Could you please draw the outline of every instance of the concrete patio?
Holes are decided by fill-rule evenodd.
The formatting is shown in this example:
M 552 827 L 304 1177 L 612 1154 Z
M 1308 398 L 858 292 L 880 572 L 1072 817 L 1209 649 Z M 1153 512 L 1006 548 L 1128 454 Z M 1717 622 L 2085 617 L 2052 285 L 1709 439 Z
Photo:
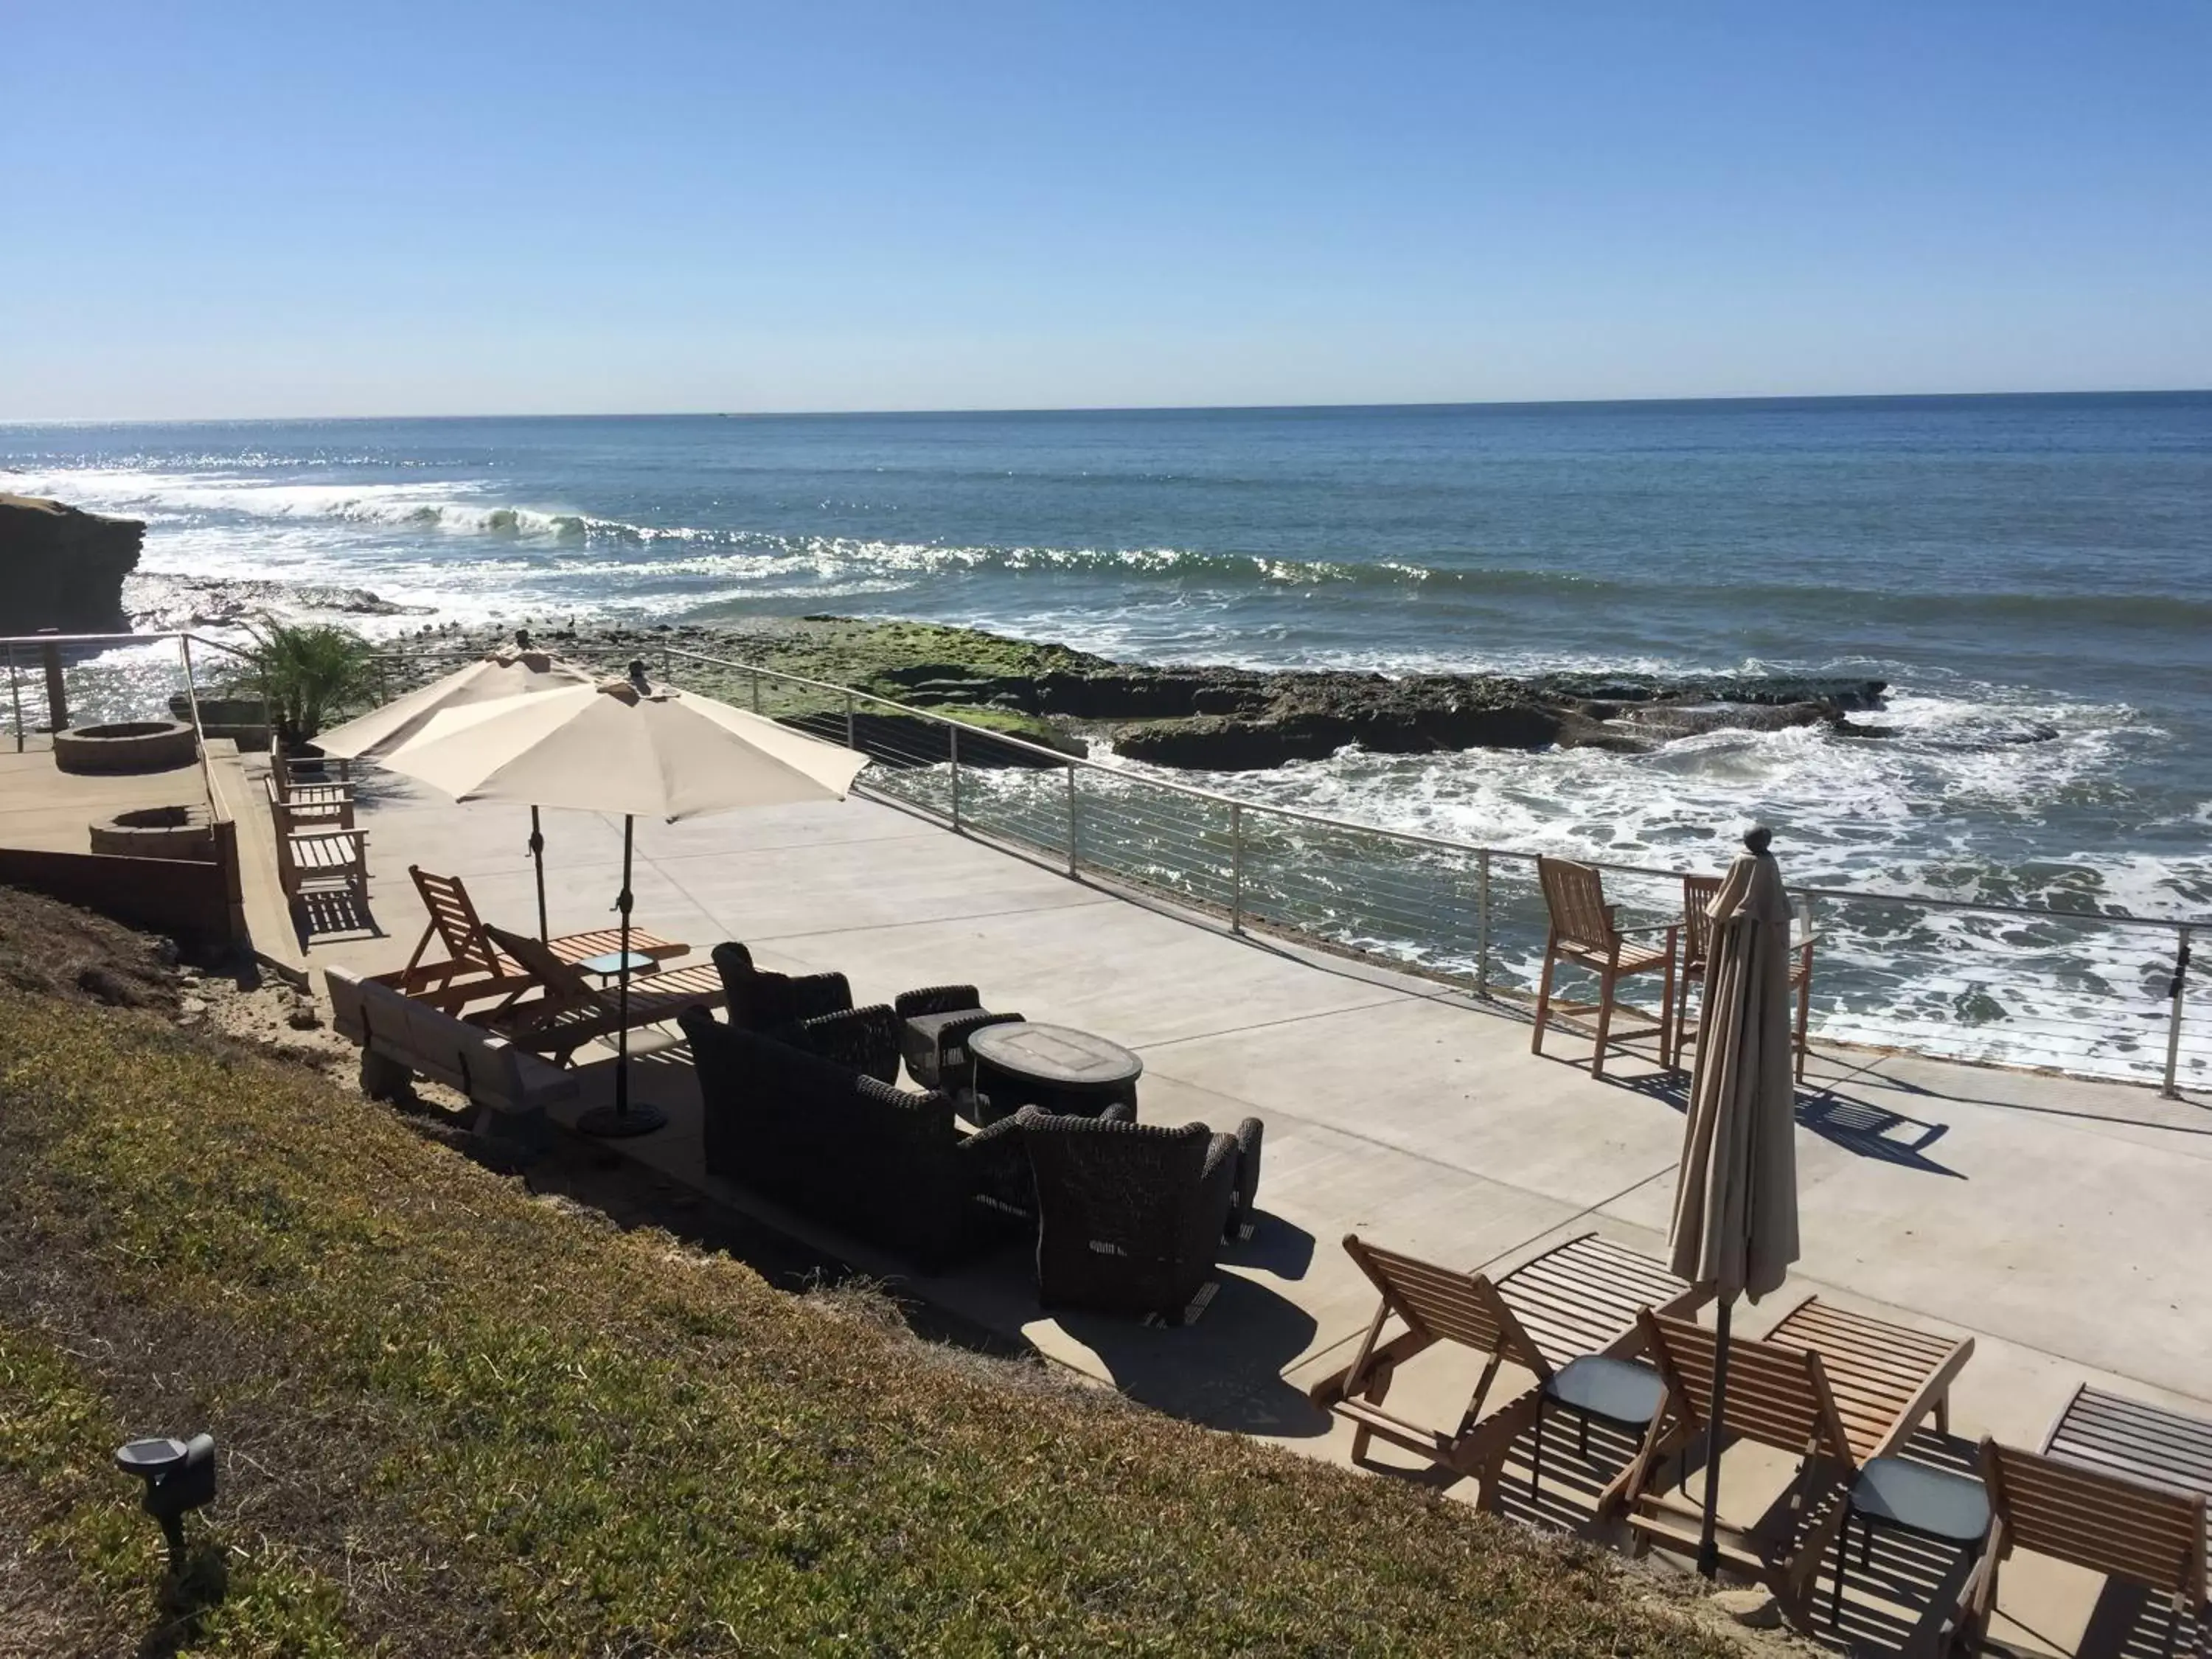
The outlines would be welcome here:
M 1338 1242 L 1348 1231 L 1455 1267 L 1503 1268 L 1588 1230 L 1662 1255 L 1681 1126 L 1682 1086 L 1638 1057 L 1592 1081 L 1586 1043 L 1561 1030 L 1534 1057 L 1523 1019 L 1429 984 L 1256 939 L 1076 881 L 892 807 L 860 799 L 638 829 L 637 921 L 696 947 L 742 939 L 767 967 L 844 970 L 864 1002 L 916 985 L 974 980 L 992 1006 L 1101 1032 L 1144 1056 L 1143 1118 L 1228 1127 L 1249 1113 L 1267 1123 L 1259 1235 L 1224 1256 L 1220 1293 L 1196 1326 L 1164 1331 L 1107 1318 L 1040 1316 L 1018 1250 L 930 1280 L 703 1174 L 689 1067 L 663 1060 L 641 1068 L 645 1088 L 672 1112 L 672 1127 L 620 1150 L 837 1256 L 1170 1413 L 1341 1461 L 1351 1436 L 1305 1404 L 1304 1389 L 1349 1358 L 1374 1302 Z M 1788 1288 L 1738 1319 L 1753 1334 L 1810 1294 L 1977 1342 L 1954 1396 L 1954 1433 L 1968 1443 L 1985 1431 L 2031 1447 L 2082 1380 L 2212 1418 L 2212 1108 L 2139 1090 L 1834 1049 L 1816 1056 L 1799 1103 L 1803 1260 Z M 394 777 L 365 781 L 360 822 L 369 833 L 374 934 L 305 941 L 306 965 L 391 969 L 412 950 L 425 918 L 404 871 L 411 862 L 463 878 L 488 919 L 523 928 L 536 921 L 524 811 L 453 805 Z M 2163 1614 L 2097 1578 L 2022 1557 L 2008 1572 L 1995 1637 L 2031 1650 L 2093 1655 L 2156 1645 Z M 620 819 L 547 813 L 548 910 L 556 932 L 610 926 L 620 871 Z M 1392 1410 L 1450 1421 L 1471 1379 L 1413 1366 L 1401 1378 Z M 1845 1620 L 1852 1643 L 1872 1652 L 1908 1645 L 1923 1608 L 1854 1605 Z M 1723 1509 L 1748 1520 L 1764 1496 L 1739 1484 L 1732 1455 Z M 1542 1517 L 1575 1525 L 1565 1457 Z

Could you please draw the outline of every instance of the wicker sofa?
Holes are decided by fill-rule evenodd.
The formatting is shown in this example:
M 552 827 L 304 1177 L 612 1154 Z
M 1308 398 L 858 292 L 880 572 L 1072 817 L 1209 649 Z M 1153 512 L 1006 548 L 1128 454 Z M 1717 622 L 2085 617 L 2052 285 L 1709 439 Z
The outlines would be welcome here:
M 951 1101 L 939 1092 L 909 1092 L 836 1057 L 798 1045 L 825 1027 L 873 1030 L 879 1043 L 887 1008 L 820 1016 L 774 1035 L 723 1023 L 696 1008 L 679 1017 L 690 1044 L 702 1094 L 705 1163 L 710 1170 L 897 1253 L 929 1271 L 1013 1236 L 1029 1224 L 1006 1200 L 1026 1188 L 1020 1139 L 1012 1121 L 972 1135 L 956 1123 Z M 891 1065 L 896 1066 L 896 1027 L 890 1031 Z
M 1199 1123 L 1171 1127 L 1139 1125 L 1112 1116 L 1095 1119 L 1054 1115 L 1029 1105 L 1014 1117 L 1032 1171 L 1038 1216 L 1036 1271 L 1040 1302 L 1046 1307 L 1069 1306 L 1159 1316 L 1168 1323 L 1183 1322 L 1212 1271 L 1223 1238 L 1248 1236 L 1258 1179 L 1263 1125 L 1257 1118 L 1246 1118 L 1235 1135 L 1215 1133 Z

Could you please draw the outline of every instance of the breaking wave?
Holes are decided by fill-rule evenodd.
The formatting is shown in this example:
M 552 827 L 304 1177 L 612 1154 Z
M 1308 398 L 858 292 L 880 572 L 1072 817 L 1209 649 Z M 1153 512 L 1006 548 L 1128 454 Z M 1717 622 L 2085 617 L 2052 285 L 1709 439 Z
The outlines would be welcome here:
M 1375 590 L 1456 594 L 1469 599 L 1559 597 L 1599 605 L 1692 605 L 1706 597 L 1734 607 L 1807 615 L 1845 614 L 1872 621 L 1979 623 L 1999 628 L 2050 622 L 2160 632 L 2212 629 L 2212 599 L 2114 591 L 1991 592 L 1929 589 L 1875 592 L 1843 585 L 1744 581 L 1740 571 L 1717 570 L 1703 584 L 1676 571 L 1647 580 L 1499 565 L 1310 558 L 1168 546 L 980 545 L 843 536 L 796 536 L 742 527 L 657 525 L 489 499 L 489 484 L 314 484 L 99 469 L 11 478 L 21 493 L 58 495 L 98 510 L 131 513 L 168 526 L 242 521 L 502 541 L 546 555 L 574 577 L 599 573 L 611 580 L 705 579 L 733 584 L 732 596 L 780 580 L 839 584 L 848 592 L 877 591 L 870 584 L 945 574 L 1073 574 L 1199 587 Z

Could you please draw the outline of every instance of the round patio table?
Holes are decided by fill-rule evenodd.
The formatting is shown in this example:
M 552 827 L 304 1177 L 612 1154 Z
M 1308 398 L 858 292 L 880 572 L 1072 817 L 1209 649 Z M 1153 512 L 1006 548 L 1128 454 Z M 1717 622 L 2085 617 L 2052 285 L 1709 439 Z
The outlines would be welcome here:
M 1136 1104 L 1135 1084 L 1143 1069 L 1142 1059 L 1130 1050 L 1096 1035 L 1055 1024 L 1018 1022 L 986 1027 L 971 1033 L 967 1044 L 977 1066 L 976 1089 L 985 1123 L 1013 1115 L 1022 1105 L 1033 1104 L 1054 1113 L 1096 1116 L 1113 1104 L 1126 1104 L 1133 1115 Z

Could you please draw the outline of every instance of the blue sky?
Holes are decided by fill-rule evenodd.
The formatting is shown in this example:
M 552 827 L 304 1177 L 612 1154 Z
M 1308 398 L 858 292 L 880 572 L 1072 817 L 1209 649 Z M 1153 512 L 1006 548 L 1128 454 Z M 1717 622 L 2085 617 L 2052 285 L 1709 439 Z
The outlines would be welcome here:
M 2199 3 L 1428 4 L 625 4 L 593 13 L 517 5 L 111 4 L 15 6 L 0 131 L 11 210 L 0 246 L 0 418 L 1368 402 L 2212 386 L 2212 9 Z

